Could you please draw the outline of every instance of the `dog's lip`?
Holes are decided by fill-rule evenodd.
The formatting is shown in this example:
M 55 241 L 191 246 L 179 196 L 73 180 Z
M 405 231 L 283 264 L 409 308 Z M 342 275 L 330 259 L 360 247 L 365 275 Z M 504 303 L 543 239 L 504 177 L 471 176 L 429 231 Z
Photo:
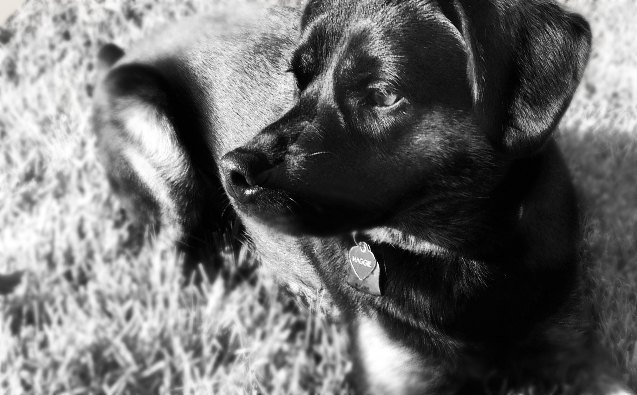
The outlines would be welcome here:
M 285 233 L 296 235 L 311 235 L 323 237 L 334 236 L 345 233 L 349 233 L 357 229 L 368 228 L 378 222 L 382 216 L 377 212 L 370 212 L 346 205 L 324 203 L 308 199 L 301 195 L 291 194 L 284 190 L 255 186 L 248 193 L 252 196 L 251 203 L 236 202 L 237 209 L 245 214 L 253 217 L 262 223 Z

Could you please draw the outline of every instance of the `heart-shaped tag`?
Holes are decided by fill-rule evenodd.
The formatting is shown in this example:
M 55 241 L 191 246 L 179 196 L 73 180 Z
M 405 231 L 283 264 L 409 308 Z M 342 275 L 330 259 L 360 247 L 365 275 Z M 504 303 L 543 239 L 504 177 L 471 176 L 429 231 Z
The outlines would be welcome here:
M 360 281 L 365 280 L 374 270 L 377 264 L 375 257 L 366 243 L 362 242 L 356 246 L 352 247 L 349 252 L 349 259 L 351 267 Z
M 349 250 L 349 261 L 350 265 L 347 281 L 349 285 L 361 292 L 376 296 L 381 296 L 380 283 L 380 273 L 381 269 L 374 255 L 371 251 L 369 245 L 362 242 Z

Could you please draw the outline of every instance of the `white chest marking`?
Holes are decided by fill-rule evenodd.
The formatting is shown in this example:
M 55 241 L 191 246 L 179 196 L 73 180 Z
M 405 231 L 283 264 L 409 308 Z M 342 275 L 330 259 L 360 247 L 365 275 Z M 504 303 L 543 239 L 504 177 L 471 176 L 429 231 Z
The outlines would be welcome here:
M 375 321 L 370 318 L 364 317 L 359 320 L 357 341 L 369 386 L 372 394 L 390 394 L 395 395 L 424 393 L 427 388 L 427 382 L 423 379 L 425 366 L 424 361 L 407 348 L 397 343 L 388 337 L 384 329 Z

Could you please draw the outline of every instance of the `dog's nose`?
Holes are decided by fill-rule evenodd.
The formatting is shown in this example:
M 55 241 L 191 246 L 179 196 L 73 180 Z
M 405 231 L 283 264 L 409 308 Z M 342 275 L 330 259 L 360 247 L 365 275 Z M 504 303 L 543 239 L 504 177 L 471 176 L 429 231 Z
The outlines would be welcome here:
M 258 188 L 263 173 L 270 167 L 265 157 L 252 152 L 239 149 L 237 149 L 228 153 L 221 158 L 220 165 L 224 179 L 227 191 L 234 199 L 242 203 L 248 203 Z

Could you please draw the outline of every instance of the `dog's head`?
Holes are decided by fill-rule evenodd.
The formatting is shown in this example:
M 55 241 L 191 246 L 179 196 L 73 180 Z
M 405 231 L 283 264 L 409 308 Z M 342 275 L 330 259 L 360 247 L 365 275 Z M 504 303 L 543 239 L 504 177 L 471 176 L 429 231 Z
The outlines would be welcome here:
M 459 218 L 457 213 L 488 196 L 505 174 L 512 161 L 533 154 L 546 143 L 570 101 L 585 67 L 590 47 L 590 33 L 586 21 L 545 0 L 401 0 L 311 0 L 307 5 L 301 21 L 301 37 L 289 65 L 298 83 L 298 99 L 292 109 L 246 144 L 222 157 L 221 166 L 226 189 L 240 211 L 286 232 L 330 235 L 385 224 L 393 218 L 418 211 L 423 222 L 429 218 Z

